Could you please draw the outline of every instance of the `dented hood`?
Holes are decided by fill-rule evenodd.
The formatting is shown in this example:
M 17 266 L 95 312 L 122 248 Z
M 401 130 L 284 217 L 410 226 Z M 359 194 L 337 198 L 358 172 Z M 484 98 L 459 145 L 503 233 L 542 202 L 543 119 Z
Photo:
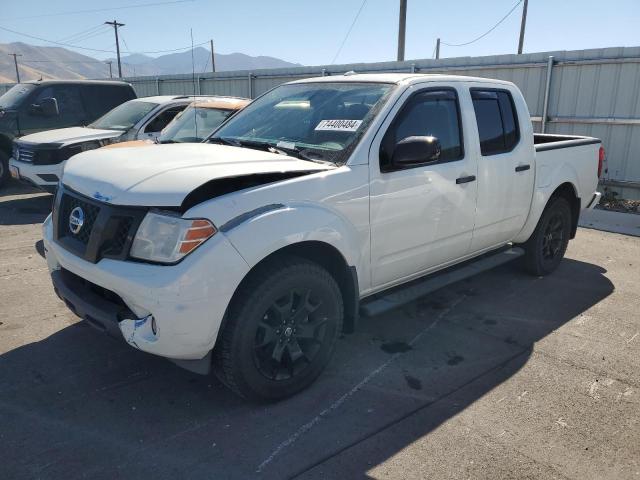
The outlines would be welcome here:
M 173 144 L 169 145 L 155 145 L 144 148 L 97 149 L 79 154 L 68 160 L 65 166 L 62 181 L 64 185 L 84 195 L 113 204 L 149 206 L 180 206 L 187 195 L 198 187 L 213 180 L 263 174 L 290 174 L 296 172 L 316 172 L 332 169 L 336 167 L 302 160 L 283 155 L 251 149 L 211 144 Z

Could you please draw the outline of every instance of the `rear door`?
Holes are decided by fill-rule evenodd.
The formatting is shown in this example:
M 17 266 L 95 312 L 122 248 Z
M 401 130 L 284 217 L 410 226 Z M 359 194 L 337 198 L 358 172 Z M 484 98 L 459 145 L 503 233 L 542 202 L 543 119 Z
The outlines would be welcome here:
M 82 95 L 86 113 L 87 123 L 90 123 L 99 118 L 112 109 L 125 102 L 135 98 L 134 92 L 127 86 L 100 84 L 86 84 L 82 86 Z
M 511 240 L 522 228 L 528 215 L 533 193 L 535 169 L 533 163 L 533 136 L 528 110 L 521 95 L 516 94 L 508 89 L 487 88 L 480 86 L 470 88 L 479 141 L 476 145 L 476 154 L 478 158 L 478 191 L 476 225 L 474 230 L 471 252 L 476 252 L 503 244 Z
M 466 91 L 462 97 L 457 88 L 431 86 L 424 88 L 410 88 L 394 108 L 375 138 L 370 151 L 370 210 L 372 283 L 375 289 L 386 286 L 418 275 L 443 264 L 454 261 L 465 255 L 470 245 L 475 218 L 477 159 L 464 140 L 470 117 L 463 118 L 461 112 L 472 108 Z M 438 161 L 402 169 L 395 169 L 389 165 L 389 159 L 396 144 L 406 137 L 415 136 L 437 136 L 442 146 L 442 152 Z

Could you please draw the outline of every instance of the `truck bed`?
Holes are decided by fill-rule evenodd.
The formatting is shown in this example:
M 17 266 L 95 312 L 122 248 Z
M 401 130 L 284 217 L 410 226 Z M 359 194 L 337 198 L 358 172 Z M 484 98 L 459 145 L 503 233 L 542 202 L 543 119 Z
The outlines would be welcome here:
M 581 145 L 599 144 L 602 140 L 592 137 L 560 135 L 550 134 L 534 133 L 534 147 L 537 152 L 549 150 L 573 147 Z

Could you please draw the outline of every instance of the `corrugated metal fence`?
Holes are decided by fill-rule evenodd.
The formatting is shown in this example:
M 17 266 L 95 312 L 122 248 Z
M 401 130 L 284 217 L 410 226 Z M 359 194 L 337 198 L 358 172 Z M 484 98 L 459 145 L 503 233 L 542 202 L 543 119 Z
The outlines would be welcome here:
M 358 72 L 409 72 L 457 74 L 501 79 L 513 82 L 522 90 L 529 107 L 536 130 L 551 133 L 586 135 L 602 138 L 607 150 L 608 168 L 604 183 L 625 198 L 640 198 L 640 47 L 628 47 L 572 51 L 546 52 L 517 55 L 507 55 L 393 62 L 370 63 L 200 74 L 193 80 L 192 75 L 179 75 L 127 78 L 134 86 L 139 96 L 164 94 L 211 94 L 256 97 L 277 85 L 292 80 L 324 75 L 338 75 L 352 70 Z

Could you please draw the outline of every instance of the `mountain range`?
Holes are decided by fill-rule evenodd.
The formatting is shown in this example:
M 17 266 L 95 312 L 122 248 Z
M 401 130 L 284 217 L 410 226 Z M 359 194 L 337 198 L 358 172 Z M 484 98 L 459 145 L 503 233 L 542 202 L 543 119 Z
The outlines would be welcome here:
M 106 62 L 111 61 L 113 77 L 117 77 L 117 64 L 116 59 L 100 60 L 59 47 L 34 46 L 20 42 L 0 44 L 0 83 L 11 83 L 16 81 L 15 68 L 11 53 L 19 53 L 18 61 L 21 80 L 56 79 L 81 79 L 85 78 L 98 79 L 109 77 L 109 66 Z M 193 63 L 191 50 L 154 57 L 141 54 L 133 54 L 121 57 L 123 77 L 192 73 L 192 65 L 197 73 L 211 72 L 211 52 L 203 47 L 196 47 L 193 51 Z M 269 56 L 251 56 L 240 53 L 223 54 L 215 53 L 215 71 L 247 70 L 256 69 L 294 67 L 300 65 Z

